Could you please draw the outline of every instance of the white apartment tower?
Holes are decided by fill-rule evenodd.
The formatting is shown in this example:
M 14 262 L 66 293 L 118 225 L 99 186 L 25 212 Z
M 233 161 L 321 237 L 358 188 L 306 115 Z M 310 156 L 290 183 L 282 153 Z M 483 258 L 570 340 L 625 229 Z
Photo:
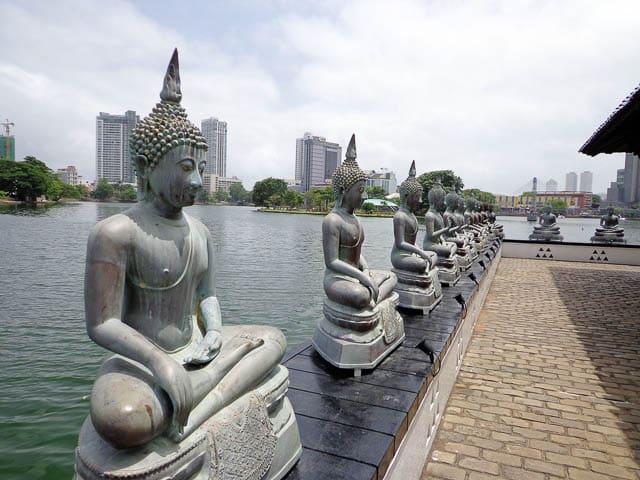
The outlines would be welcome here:
M 128 110 L 124 115 L 112 115 L 108 113 L 100 112 L 96 119 L 96 180 L 104 178 L 111 183 L 135 183 L 135 170 L 130 158 L 129 140 L 133 129 L 140 120 L 135 111 Z
M 302 192 L 306 192 L 314 186 L 326 184 L 341 163 L 342 150 L 339 144 L 327 141 L 325 137 L 313 136 L 310 132 L 305 132 L 304 137 L 296 139 L 295 179 L 301 182 Z
M 546 188 L 544 189 L 548 192 L 554 192 L 558 191 L 558 182 L 553 179 L 549 179 L 546 183 Z
M 577 191 L 578 183 L 578 177 L 576 173 L 572 171 L 567 173 L 565 179 L 565 191 L 573 192 Z
M 579 192 L 592 192 L 593 174 L 591 171 L 584 171 L 580 173 Z
M 220 177 L 226 177 L 227 151 L 227 122 L 221 121 L 214 117 L 201 121 L 201 129 L 208 145 L 208 149 L 206 155 L 206 160 L 205 173 L 212 175 L 216 175 Z

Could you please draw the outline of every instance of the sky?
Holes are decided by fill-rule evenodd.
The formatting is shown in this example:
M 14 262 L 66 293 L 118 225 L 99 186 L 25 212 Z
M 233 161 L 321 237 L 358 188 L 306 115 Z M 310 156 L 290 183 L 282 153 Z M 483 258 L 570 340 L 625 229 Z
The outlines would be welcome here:
M 95 179 L 95 118 L 99 112 L 121 114 L 130 109 L 145 117 L 158 100 L 164 73 L 174 47 L 179 48 L 183 103 L 193 124 L 213 116 L 228 122 L 227 175 L 239 176 L 249 191 L 257 180 L 269 177 L 294 178 L 295 140 L 307 131 L 346 146 L 352 133 L 356 133 L 358 161 L 363 169 L 390 168 L 401 182 L 415 159 L 418 173 L 449 168 L 462 177 L 466 187 L 504 194 L 517 193 L 536 175 L 542 185 L 551 177 L 563 188 L 567 171 L 593 171 L 595 193 L 604 192 L 624 163 L 624 154 L 585 156 L 577 150 L 640 81 L 640 31 L 637 27 L 640 7 L 638 0 L 494 1 L 397 0 L 343 1 L 272 0 L 200 1 L 0 1 L 0 119 L 15 122 L 16 156 L 34 155 L 55 169 L 74 164 L 86 179 Z

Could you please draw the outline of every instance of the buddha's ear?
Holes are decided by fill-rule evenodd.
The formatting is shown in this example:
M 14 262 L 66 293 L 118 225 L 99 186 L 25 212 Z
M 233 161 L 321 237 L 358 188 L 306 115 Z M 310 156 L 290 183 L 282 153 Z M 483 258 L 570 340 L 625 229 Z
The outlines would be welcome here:
M 146 156 L 141 154 L 137 154 L 134 160 L 137 174 L 143 178 L 147 178 L 149 171 L 149 164 L 148 160 Z

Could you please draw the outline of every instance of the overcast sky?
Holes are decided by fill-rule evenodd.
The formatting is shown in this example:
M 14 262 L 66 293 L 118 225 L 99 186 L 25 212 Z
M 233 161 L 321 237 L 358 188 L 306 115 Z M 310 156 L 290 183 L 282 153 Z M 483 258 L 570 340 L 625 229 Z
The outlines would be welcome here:
M 450 168 L 463 178 L 465 185 L 497 193 L 514 193 L 535 175 L 543 183 L 553 177 L 563 189 L 566 171 L 594 171 L 594 191 L 602 192 L 624 163 L 622 154 L 587 157 L 577 150 L 640 81 L 640 1 L 519 1 L 247 1 L 24 1 L 0 1 L 0 118 L 15 122 L 16 156 L 35 155 L 54 169 L 75 164 L 86 179 L 95 178 L 95 116 L 101 111 L 119 115 L 130 108 L 145 117 L 158 100 L 162 79 L 173 48 L 179 47 L 183 101 L 191 120 L 199 126 L 202 119 L 214 116 L 229 122 L 227 175 L 238 175 L 249 190 L 255 181 L 270 176 L 285 178 L 294 177 L 295 139 L 308 131 L 346 146 L 351 133 L 356 132 L 359 164 L 366 169 L 390 168 L 401 182 L 414 158 L 419 172 Z

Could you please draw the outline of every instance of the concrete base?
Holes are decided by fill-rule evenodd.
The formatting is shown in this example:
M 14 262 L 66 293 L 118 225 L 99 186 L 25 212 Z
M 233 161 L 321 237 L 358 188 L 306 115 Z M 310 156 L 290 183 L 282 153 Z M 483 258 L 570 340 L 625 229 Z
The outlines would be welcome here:
M 468 252 L 464 255 L 460 255 L 456 254 L 456 260 L 461 271 L 465 271 L 469 269 L 471 266 L 473 262 L 473 260 Z
M 396 309 L 399 301 L 399 295 L 395 292 L 379 303 L 367 317 L 376 316 L 378 321 L 373 327 L 365 331 L 357 331 L 339 325 L 327 318 L 327 309 L 325 309 L 325 315 L 318 323 L 312 339 L 312 343 L 317 352 L 329 363 L 341 369 L 354 369 L 357 376 L 362 369 L 373 369 L 397 347 L 402 343 L 405 337 L 403 321 Z M 332 302 L 325 299 L 325 306 L 330 303 L 333 311 L 338 307 Z M 342 316 L 341 322 L 343 322 L 349 307 L 344 307 L 345 311 Z
M 76 480 L 121 479 L 154 480 L 173 478 L 200 480 L 248 478 L 266 480 L 281 480 L 300 458 L 302 448 L 295 415 L 286 394 L 288 386 L 288 369 L 280 366 L 253 391 L 243 396 L 215 415 L 179 444 L 165 437 L 159 437 L 143 447 L 124 450 L 116 449 L 99 436 L 92 425 L 90 417 L 86 419 L 80 433 L 79 446 L 76 450 L 75 475 Z
M 446 286 L 454 286 L 459 280 L 461 276 L 459 267 L 455 259 L 451 260 L 445 260 L 441 263 L 437 265 L 438 272 L 438 276 L 440 280 L 440 283 Z
M 604 233 L 596 232 L 594 236 L 592 236 L 590 240 L 594 243 L 611 244 L 615 243 L 622 244 L 626 243 L 626 240 L 624 238 L 624 232 L 621 233 L 605 232 Z
M 421 310 L 426 313 L 432 310 L 438 305 L 442 298 L 442 291 L 438 275 L 438 270 L 435 268 L 423 275 L 417 275 L 409 272 L 392 269 L 398 278 L 398 282 L 394 290 L 399 296 L 399 301 L 398 306 L 405 308 L 416 310 Z
M 557 232 L 551 231 L 535 231 L 529 235 L 529 240 L 542 241 L 548 241 L 546 242 L 555 241 L 562 241 L 564 237 Z

